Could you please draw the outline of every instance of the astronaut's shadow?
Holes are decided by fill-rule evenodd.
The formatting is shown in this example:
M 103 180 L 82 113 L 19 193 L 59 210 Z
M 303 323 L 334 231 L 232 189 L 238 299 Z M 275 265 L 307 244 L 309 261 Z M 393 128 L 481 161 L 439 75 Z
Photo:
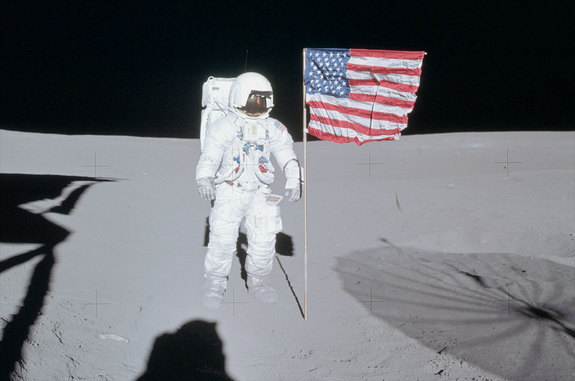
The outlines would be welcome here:
M 248 239 L 246 233 L 240 230 L 239 232 L 236 249 L 236 255 L 239 260 L 241 267 L 241 278 L 247 283 L 247 272 L 245 266 L 247 255 Z M 276 254 L 281 256 L 294 257 L 294 248 L 292 236 L 279 232 L 276 237 Z M 207 247 L 209 242 L 209 218 L 206 218 L 206 225 L 204 239 L 204 246 Z
M 236 250 L 236 255 L 239 260 L 241 267 L 241 278 L 247 283 L 247 274 L 245 264 L 247 253 L 248 240 L 247 236 L 244 232 L 240 231 Z M 282 233 L 278 233 L 276 239 L 276 254 L 282 256 L 286 256 L 290 257 L 294 255 L 293 242 L 292 237 L 286 234 Z
M 300 311 L 301 316 L 305 317 L 302 305 L 292 285 L 288 274 L 279 257 L 281 256 L 294 257 L 294 248 L 292 236 L 279 232 L 276 236 L 276 252 L 275 259 L 277 259 L 279 267 L 284 275 L 288 286 Z M 247 288 L 247 277 L 246 264 L 248 241 L 247 235 L 240 230 L 239 232 L 236 249 L 236 255 L 240 262 L 241 272 L 240 276 L 244 282 L 244 286 Z M 206 225 L 204 237 L 204 247 L 207 247 L 209 242 L 209 216 L 206 220 Z

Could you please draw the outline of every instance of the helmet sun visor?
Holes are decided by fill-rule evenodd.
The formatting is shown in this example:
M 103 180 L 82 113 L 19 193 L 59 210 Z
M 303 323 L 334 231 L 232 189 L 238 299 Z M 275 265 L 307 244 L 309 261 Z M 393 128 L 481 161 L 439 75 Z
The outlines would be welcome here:
M 245 106 L 239 109 L 249 116 L 257 116 L 262 115 L 268 112 L 271 107 L 271 98 L 274 92 L 270 91 L 262 91 L 252 90 L 249 95 L 247 100 Z

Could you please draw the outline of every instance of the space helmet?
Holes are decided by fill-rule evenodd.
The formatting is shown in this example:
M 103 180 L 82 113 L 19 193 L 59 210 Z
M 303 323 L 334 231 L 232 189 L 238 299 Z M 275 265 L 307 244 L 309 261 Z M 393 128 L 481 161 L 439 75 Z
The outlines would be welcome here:
M 253 72 L 247 72 L 238 76 L 231 85 L 229 97 L 229 104 L 234 112 L 243 118 L 254 119 L 262 119 L 268 117 L 270 112 L 273 107 L 273 91 L 270 82 L 261 74 Z

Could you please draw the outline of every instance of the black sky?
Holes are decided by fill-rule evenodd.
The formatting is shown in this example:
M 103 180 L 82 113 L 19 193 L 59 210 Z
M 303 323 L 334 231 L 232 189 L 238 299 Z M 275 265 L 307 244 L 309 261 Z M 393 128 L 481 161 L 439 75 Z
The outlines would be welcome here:
M 151 136 L 198 137 L 201 87 L 208 76 L 236 76 L 244 71 L 247 51 L 247 69 L 265 74 L 274 86 L 276 106 L 272 115 L 284 122 L 298 139 L 301 135 L 301 52 L 304 47 L 366 48 L 427 51 L 417 102 L 405 134 L 457 131 L 573 129 L 575 121 L 572 102 L 574 81 L 571 56 L 573 7 L 569 2 L 501 1 L 346 1 L 285 1 L 194 2 L 190 1 L 20 1 L 4 1 L 0 7 L 0 24 L 2 57 L 0 71 L 0 127 L 13 129 L 78 134 L 88 133 Z

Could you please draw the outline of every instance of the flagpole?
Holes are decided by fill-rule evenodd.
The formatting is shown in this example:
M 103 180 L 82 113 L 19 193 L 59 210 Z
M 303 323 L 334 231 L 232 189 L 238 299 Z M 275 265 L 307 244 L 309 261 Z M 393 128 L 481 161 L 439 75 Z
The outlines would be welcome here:
M 306 105 L 305 100 L 306 96 L 305 85 L 305 77 L 306 63 L 305 59 L 306 51 L 306 47 L 302 51 L 303 70 L 302 75 L 302 96 L 303 94 L 302 102 L 303 106 L 302 108 L 304 155 L 304 185 L 303 189 L 304 213 L 304 320 L 307 320 L 308 316 L 308 281 L 307 264 L 308 260 L 307 251 L 307 180 L 308 171 L 307 164 L 307 139 L 306 116 Z

